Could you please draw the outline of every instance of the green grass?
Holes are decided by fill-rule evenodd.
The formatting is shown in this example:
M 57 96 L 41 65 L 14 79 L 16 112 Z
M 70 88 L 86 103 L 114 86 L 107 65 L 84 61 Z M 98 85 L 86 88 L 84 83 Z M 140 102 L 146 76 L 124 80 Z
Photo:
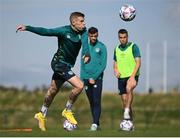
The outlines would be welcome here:
M 10 90 L 8 91 L 0 91 L 1 94 L 0 99 L 0 136 L 40 136 L 44 136 L 53 137 L 51 136 L 66 137 L 70 136 L 73 137 L 81 137 L 79 136 L 87 137 L 101 137 L 112 136 L 117 137 L 123 136 L 127 137 L 138 136 L 148 137 L 149 136 L 163 136 L 161 137 L 170 136 L 180 136 L 180 130 L 179 132 L 180 124 L 180 93 L 172 93 L 166 94 L 158 93 L 150 95 L 146 94 L 135 94 L 133 103 L 135 120 L 134 119 L 135 127 L 135 131 L 131 132 L 126 132 L 119 130 L 119 123 L 122 117 L 121 102 L 120 96 L 116 93 L 104 93 L 102 98 L 102 102 L 101 127 L 101 131 L 96 132 L 92 132 L 88 131 L 91 123 L 91 114 L 89 109 L 89 105 L 85 93 L 82 93 L 73 108 L 76 117 L 79 123 L 77 130 L 70 132 L 65 131 L 62 127 L 63 119 L 60 114 L 63 109 L 65 104 L 68 97 L 69 92 L 58 93 L 53 102 L 49 110 L 47 120 L 47 132 L 42 132 L 38 129 L 36 119 L 35 121 L 33 117 L 36 112 L 38 112 L 42 104 L 45 93 L 41 92 L 42 91 L 32 93 L 22 92 L 14 92 Z M 1 130 L 15 129 L 13 128 L 32 128 L 32 132 L 2 132 Z
M 164 137 L 177 136 L 175 137 L 180 136 L 180 133 L 178 129 L 171 129 L 163 128 L 163 127 L 160 129 L 154 128 L 150 128 L 145 130 L 136 128 L 137 130 L 130 132 L 120 131 L 122 130 L 116 129 L 111 130 L 107 129 L 104 129 L 100 131 L 95 132 L 91 132 L 87 129 L 84 128 L 69 132 L 64 130 L 60 127 L 58 128 L 48 129 L 48 131 L 44 132 L 39 131 L 39 129 L 35 128 L 34 128 L 32 132 L 0 132 L 1 135 L 0 136 L 10 136 L 8 137 L 17 136 L 28 136 L 35 137 L 33 136 L 42 137 L 40 136 L 45 137 L 45 136 L 52 137 L 56 136 L 57 137 L 118 137 L 132 137 L 136 136 L 141 137 L 141 136 L 146 137 L 152 136 L 150 137 L 159 136 Z

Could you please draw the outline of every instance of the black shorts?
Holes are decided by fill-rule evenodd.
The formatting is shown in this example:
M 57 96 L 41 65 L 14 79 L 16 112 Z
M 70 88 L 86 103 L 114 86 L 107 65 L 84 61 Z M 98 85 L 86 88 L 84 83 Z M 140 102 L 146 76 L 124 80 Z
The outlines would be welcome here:
M 54 72 L 53 76 L 52 77 L 53 80 L 61 80 L 66 81 L 75 76 L 75 74 L 71 69 L 71 67 L 64 63 L 58 62 L 60 63 L 52 63 L 51 66 Z
M 125 78 L 118 78 L 118 85 L 119 93 L 120 95 L 128 93 L 126 91 L 127 80 L 128 82 L 129 77 Z M 135 79 L 138 83 L 138 80 L 139 76 L 137 76 L 136 75 Z

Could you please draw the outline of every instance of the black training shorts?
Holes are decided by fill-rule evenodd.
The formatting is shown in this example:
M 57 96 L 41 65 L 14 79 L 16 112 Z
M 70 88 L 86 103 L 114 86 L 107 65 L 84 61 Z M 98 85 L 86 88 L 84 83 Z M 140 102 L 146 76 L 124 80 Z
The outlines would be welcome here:
M 126 91 L 127 80 L 128 82 L 129 77 L 125 78 L 118 78 L 118 85 L 119 93 L 120 95 L 128 93 Z M 138 80 L 139 76 L 137 76 L 136 75 L 135 79 L 138 83 Z

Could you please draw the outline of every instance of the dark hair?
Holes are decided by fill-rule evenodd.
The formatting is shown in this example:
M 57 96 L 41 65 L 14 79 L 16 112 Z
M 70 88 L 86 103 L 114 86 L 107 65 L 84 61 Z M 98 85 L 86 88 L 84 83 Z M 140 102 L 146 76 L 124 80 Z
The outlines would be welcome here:
M 94 27 L 90 27 L 88 30 L 88 33 L 93 34 L 98 32 L 98 29 Z
M 127 34 L 128 36 L 128 31 L 125 29 L 120 29 L 118 32 L 118 34 Z
M 71 13 L 71 14 L 69 19 L 72 24 L 72 19 L 74 18 L 81 17 L 85 17 L 85 15 L 83 13 L 79 12 L 75 12 Z

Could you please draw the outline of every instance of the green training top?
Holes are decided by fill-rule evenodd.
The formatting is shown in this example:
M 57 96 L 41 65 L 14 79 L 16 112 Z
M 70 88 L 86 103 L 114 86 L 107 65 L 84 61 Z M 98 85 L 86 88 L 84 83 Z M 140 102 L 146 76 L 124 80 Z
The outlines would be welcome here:
M 104 78 L 103 77 L 103 72 L 105 69 L 107 62 L 107 53 L 106 46 L 102 43 L 99 41 L 97 41 L 95 45 L 93 45 L 89 44 L 89 50 L 91 58 L 90 62 L 86 64 L 85 65 L 82 59 L 81 62 L 81 77 L 82 81 L 84 79 L 89 79 L 91 78 L 95 80 L 100 79 Z
M 82 50 L 83 55 L 89 55 L 88 43 L 88 39 L 87 30 L 85 29 L 82 31 L 78 32 L 72 29 L 73 28 L 69 25 L 65 26 L 56 28 L 48 29 L 40 27 L 38 27 L 26 26 L 26 30 L 43 36 L 56 36 L 58 40 L 58 49 L 53 58 L 52 61 L 53 62 L 57 63 L 60 62 L 64 63 L 72 67 L 74 66 L 74 65 L 80 49 L 82 44 Z

